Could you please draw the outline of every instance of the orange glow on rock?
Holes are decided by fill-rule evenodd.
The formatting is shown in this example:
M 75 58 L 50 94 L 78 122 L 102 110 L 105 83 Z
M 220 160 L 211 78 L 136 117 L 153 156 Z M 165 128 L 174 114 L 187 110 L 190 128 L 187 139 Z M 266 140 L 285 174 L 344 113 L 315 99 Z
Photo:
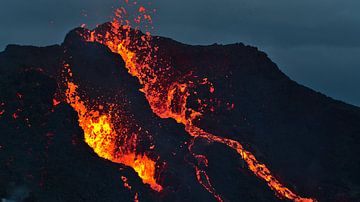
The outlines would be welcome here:
M 145 7 L 141 6 L 140 6 L 138 11 L 141 13 L 146 12 L 146 11 Z
M 135 193 L 134 200 L 134 202 L 139 202 L 139 200 L 138 193 Z
M 12 115 L 13 119 L 17 119 L 19 116 L 15 111 Z
M 171 73 L 170 67 L 156 70 L 151 67 L 156 66 L 156 60 L 151 55 L 158 49 L 155 45 L 151 44 L 152 38 L 149 33 L 140 37 L 132 36 L 134 31 L 130 27 L 128 21 L 114 19 L 111 24 L 110 30 L 100 34 L 95 31 L 90 31 L 88 36 L 83 36 L 85 40 L 92 42 L 97 42 L 106 45 L 111 51 L 120 55 L 126 63 L 126 67 L 131 75 L 137 77 L 139 82 L 142 86 L 141 92 L 143 92 L 153 112 L 158 116 L 162 118 L 172 118 L 178 123 L 184 125 L 187 132 L 191 137 L 200 137 L 212 142 L 217 142 L 223 144 L 236 151 L 239 155 L 246 163 L 250 171 L 256 176 L 266 182 L 269 187 L 281 198 L 292 200 L 298 202 L 304 202 L 317 201 L 314 199 L 301 197 L 293 192 L 274 177 L 266 165 L 258 161 L 250 151 L 245 150 L 241 143 L 237 141 L 225 138 L 211 134 L 196 126 L 193 122 L 196 118 L 201 118 L 202 113 L 196 110 L 187 107 L 187 100 L 191 94 L 190 90 L 192 85 L 199 85 L 203 83 L 183 82 L 176 80 L 169 80 L 168 78 Z M 119 162 L 132 167 L 136 170 L 145 183 L 154 184 L 153 189 L 157 190 L 156 182 L 150 173 L 155 172 L 155 163 L 149 164 L 147 169 L 137 170 L 143 162 L 149 162 L 147 156 L 137 157 L 133 156 L 129 156 Z M 199 183 L 219 201 L 224 201 L 210 183 L 210 179 L 206 172 L 195 165 L 196 175 Z M 111 134 L 111 125 L 103 125 L 108 122 L 109 117 L 104 117 L 97 123 L 101 125 L 97 131 L 104 131 L 101 133 Z M 100 149 L 100 155 L 107 157 L 109 152 L 102 153 L 102 149 Z M 211 85 L 210 90 L 211 94 L 215 92 L 215 88 Z M 139 12 L 145 12 L 145 10 L 139 9 Z M 206 77 L 203 82 L 208 83 Z M 114 145 L 108 145 L 111 149 Z M 133 160 L 139 158 L 138 162 Z M 200 99 L 199 103 L 203 103 Z M 106 141 L 105 144 L 110 144 Z M 95 144 L 95 151 L 97 147 Z
M 61 102 L 57 100 L 54 98 L 53 99 L 53 106 L 56 106 L 60 104 Z
M 124 184 L 124 188 L 125 187 L 130 190 L 132 189 L 131 185 L 128 183 L 128 179 L 124 176 L 121 176 L 121 178 Z
M 316 201 L 313 199 L 307 198 L 303 198 L 297 195 L 278 181 L 271 173 L 269 169 L 263 164 L 258 161 L 250 152 L 245 150 L 239 142 L 232 140 L 216 136 L 212 134 L 208 133 L 197 127 L 193 123 L 194 119 L 201 116 L 201 113 L 187 107 L 187 100 L 190 95 L 188 88 L 188 84 L 182 83 L 174 82 L 166 88 L 163 87 L 157 77 L 155 72 L 150 69 L 151 60 L 147 65 L 137 61 L 136 53 L 129 49 L 135 49 L 136 43 L 134 44 L 126 38 L 122 40 L 121 32 L 110 33 L 106 34 L 109 38 L 104 39 L 96 37 L 89 40 L 99 42 L 108 46 L 112 51 L 121 55 L 125 62 L 130 74 L 138 78 L 143 87 L 141 90 L 145 95 L 153 112 L 162 118 L 171 118 L 184 125 L 188 133 L 193 137 L 200 137 L 208 140 L 225 144 L 236 151 L 246 162 L 250 171 L 251 171 L 258 177 L 266 182 L 270 188 L 276 192 L 280 197 L 296 201 Z M 215 197 L 218 201 L 222 201 L 221 195 L 216 194 L 215 189 L 211 186 L 209 177 L 207 176 L 205 172 L 196 167 L 196 173 L 199 183 Z M 113 22 L 114 27 L 118 27 L 119 29 L 125 29 L 127 28 L 119 28 L 116 22 Z M 212 86 L 209 90 L 212 94 L 215 90 Z M 205 177 L 205 181 L 201 179 Z
M 111 116 L 106 114 L 102 114 L 98 111 L 89 109 L 81 99 L 77 92 L 78 86 L 74 83 L 68 80 L 66 84 L 67 85 L 66 94 L 67 103 L 71 105 L 78 115 L 79 126 L 83 129 L 85 142 L 91 147 L 98 156 L 116 163 L 120 163 L 133 168 L 145 184 L 149 184 L 152 189 L 160 192 L 163 188 L 155 181 L 156 162 L 142 154 L 137 154 L 136 149 L 136 135 L 131 136 L 130 140 L 119 149 L 116 141 L 120 134 L 114 129 Z

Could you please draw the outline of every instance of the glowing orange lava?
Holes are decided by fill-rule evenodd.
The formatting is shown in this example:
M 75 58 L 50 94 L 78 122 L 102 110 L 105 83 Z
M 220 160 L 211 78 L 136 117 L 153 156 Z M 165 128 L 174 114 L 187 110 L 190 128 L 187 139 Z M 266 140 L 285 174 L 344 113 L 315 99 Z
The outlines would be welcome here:
M 187 99 L 191 95 L 190 90 L 191 85 L 198 85 L 195 83 L 185 82 L 181 82 L 177 80 L 169 80 L 172 74 L 171 67 L 166 67 L 157 69 L 153 69 L 156 65 L 156 60 L 153 55 L 157 48 L 152 42 L 152 38 L 150 34 L 142 35 L 131 29 L 128 21 L 122 19 L 121 14 L 126 12 L 124 8 L 117 10 L 116 15 L 118 18 L 112 21 L 110 28 L 103 33 L 92 31 L 82 37 L 86 40 L 92 42 L 97 42 L 106 45 L 112 52 L 117 53 L 122 57 L 130 74 L 138 78 L 139 82 L 143 88 L 139 90 L 144 93 L 153 112 L 161 118 L 171 118 L 184 125 L 186 130 L 190 136 L 203 138 L 210 141 L 221 143 L 235 150 L 246 163 L 250 171 L 259 178 L 265 181 L 270 188 L 281 198 L 289 199 L 297 202 L 304 201 L 317 201 L 314 199 L 301 197 L 293 192 L 274 177 L 268 168 L 262 163 L 258 161 L 252 153 L 246 150 L 239 142 L 211 134 L 196 126 L 192 121 L 202 116 L 201 112 L 187 107 Z M 111 143 L 111 133 L 113 133 L 109 119 L 111 117 L 100 116 L 94 124 L 92 121 L 92 117 L 84 116 L 82 110 L 86 111 L 84 106 L 77 106 L 78 101 L 70 101 L 75 108 L 79 108 L 79 121 L 82 125 L 87 136 L 91 136 L 90 140 L 86 140 L 100 156 L 132 166 L 136 170 L 138 166 L 133 164 L 133 160 L 137 158 L 142 160 L 139 162 L 151 167 L 151 175 L 155 170 L 154 162 L 144 157 L 126 156 L 118 160 L 114 160 L 111 154 L 113 146 Z M 199 183 L 219 201 L 224 201 L 212 186 L 209 178 L 205 171 L 196 166 L 195 167 L 196 172 Z M 153 177 L 146 178 L 146 173 L 142 178 L 146 183 L 155 184 L 151 187 L 159 189 Z M 143 15 L 146 9 L 140 6 L 139 11 Z M 106 150 L 102 147 L 98 148 L 98 145 L 106 144 Z M 212 85 L 209 92 L 216 91 Z M 206 157 L 201 156 L 202 161 L 207 161 Z M 100 137 L 94 139 L 93 135 L 89 134 L 93 134 Z M 141 171 L 137 171 L 141 177 Z M 91 130 L 87 127 L 91 126 Z M 104 140 L 99 142 L 100 139 Z
M 77 93 L 78 85 L 66 79 L 66 86 L 67 84 L 66 95 L 67 103 L 69 103 L 77 113 L 78 117 L 79 126 L 83 129 L 85 142 L 91 147 L 98 156 L 116 163 L 120 163 L 133 168 L 145 184 L 149 184 L 153 190 L 161 191 L 162 187 L 155 181 L 156 162 L 152 160 L 145 155 L 137 154 L 136 149 L 136 134 L 133 134 L 123 147 L 116 144 L 117 140 L 121 134 L 117 132 L 114 128 L 111 115 L 106 114 L 102 114 L 98 111 L 89 109 L 89 108 Z M 65 68 L 69 68 L 69 65 L 65 65 Z M 70 69 L 66 70 L 70 73 Z

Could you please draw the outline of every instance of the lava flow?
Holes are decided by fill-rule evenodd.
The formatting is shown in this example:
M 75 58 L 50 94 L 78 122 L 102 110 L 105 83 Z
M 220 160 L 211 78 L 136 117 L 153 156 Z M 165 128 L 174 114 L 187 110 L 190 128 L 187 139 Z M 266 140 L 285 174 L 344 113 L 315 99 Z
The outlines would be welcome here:
M 237 141 L 225 138 L 209 133 L 198 127 L 194 124 L 194 120 L 200 118 L 202 114 L 199 110 L 195 110 L 187 106 L 187 101 L 191 93 L 191 89 L 195 86 L 201 83 L 195 82 L 189 80 L 190 75 L 179 75 L 170 65 L 162 68 L 157 64 L 157 57 L 155 53 L 158 48 L 153 42 L 153 40 L 148 32 L 145 36 L 136 30 L 131 29 L 129 22 L 121 18 L 122 14 L 126 13 L 126 9 L 122 8 L 116 11 L 116 17 L 105 30 L 95 31 L 91 31 L 83 35 L 84 39 L 90 42 L 97 42 L 106 45 L 112 52 L 120 54 L 126 64 L 129 73 L 138 78 L 139 82 L 143 88 L 139 90 L 144 93 L 153 112 L 161 118 L 171 118 L 184 125 L 188 134 L 194 138 L 203 138 L 211 142 L 217 142 L 226 145 L 236 151 L 245 162 L 252 173 L 259 178 L 265 181 L 270 188 L 275 192 L 278 197 L 295 201 L 317 201 L 314 199 L 301 197 L 293 192 L 274 177 L 268 168 L 262 163 L 258 161 L 252 153 L 248 151 Z M 195 166 L 198 181 L 206 190 L 213 194 L 218 201 L 223 201 L 222 197 L 218 194 L 211 184 L 209 176 L 197 166 Z M 105 117 L 96 121 L 99 125 L 103 119 L 106 125 L 98 126 L 103 130 L 106 136 L 111 139 L 111 125 L 107 122 L 109 117 Z M 79 106 L 80 111 L 78 111 L 81 123 L 90 121 L 91 126 L 91 118 L 84 116 L 86 110 L 84 106 Z M 95 150 L 99 150 L 100 156 L 111 159 L 114 156 L 108 155 L 109 151 L 103 152 L 104 148 L 98 148 L 96 141 L 89 144 L 94 146 Z M 142 6 L 139 10 L 140 14 L 137 19 L 152 20 L 145 14 L 146 9 Z M 194 154 L 197 160 L 204 162 L 207 167 L 207 160 L 205 156 L 197 155 Z M 110 148 L 114 147 L 107 138 L 103 144 Z M 155 183 L 154 189 L 160 187 L 155 182 L 153 177 L 145 183 Z M 124 162 L 128 165 L 132 163 L 122 158 L 117 162 Z M 75 99 L 71 100 L 72 105 L 77 106 L 79 102 Z M 82 123 L 85 133 L 89 133 L 87 126 Z M 71 92 L 74 93 L 75 89 L 70 86 Z M 143 157 L 146 162 L 148 162 L 149 158 Z M 154 162 L 149 161 L 152 167 L 154 166 Z M 215 89 L 211 87 L 212 93 Z M 132 155 L 131 159 L 136 158 Z M 191 152 L 191 145 L 189 149 Z
M 138 154 L 136 150 L 137 140 L 137 134 L 131 134 L 125 124 L 116 124 L 123 128 L 116 129 L 112 121 L 117 117 L 111 115 L 111 108 L 107 113 L 92 109 L 81 99 L 79 94 L 77 91 L 78 85 L 71 81 L 72 74 L 69 65 L 65 64 L 65 70 L 68 74 L 65 80 L 66 90 L 65 94 L 67 103 L 71 105 L 78 115 L 79 126 L 84 130 L 84 138 L 86 142 L 94 151 L 98 156 L 116 163 L 120 163 L 133 168 L 145 184 L 149 184 L 153 190 L 161 191 L 162 187 L 157 183 L 155 178 L 156 162 L 151 159 L 144 154 Z M 118 142 L 119 139 L 124 140 L 121 145 Z

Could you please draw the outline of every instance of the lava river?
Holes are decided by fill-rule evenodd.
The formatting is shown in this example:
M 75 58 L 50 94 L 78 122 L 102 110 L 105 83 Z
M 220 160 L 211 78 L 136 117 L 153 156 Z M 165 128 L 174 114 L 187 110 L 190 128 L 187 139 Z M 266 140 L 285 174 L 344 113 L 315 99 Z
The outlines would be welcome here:
M 188 107 L 188 97 L 197 94 L 192 89 L 198 85 L 207 85 L 211 86 L 210 91 L 214 91 L 212 84 L 205 78 L 200 79 L 192 77 L 191 73 L 184 75 L 179 75 L 171 65 L 159 66 L 159 59 L 156 53 L 158 49 L 150 33 L 143 34 L 131 28 L 130 24 L 127 20 L 123 20 L 122 16 L 126 13 L 126 9 L 122 8 L 116 11 L 116 17 L 111 23 L 104 27 L 92 31 L 86 30 L 85 34 L 80 34 L 87 42 L 97 42 L 107 46 L 111 51 L 120 55 L 124 60 L 129 73 L 137 78 L 142 87 L 139 91 L 143 92 L 153 112 L 162 119 L 170 118 L 183 125 L 186 131 L 193 139 L 202 138 L 210 142 L 215 142 L 223 144 L 236 151 L 241 158 L 245 161 L 249 170 L 256 176 L 267 183 L 268 187 L 273 190 L 279 198 L 297 201 L 316 201 L 315 199 L 302 197 L 292 191 L 278 180 L 274 176 L 264 163 L 259 162 L 253 154 L 245 149 L 240 142 L 212 134 L 197 126 L 193 121 L 202 117 L 201 107 L 194 109 Z M 67 82 L 67 100 L 78 113 L 80 126 L 83 128 L 86 141 L 100 157 L 132 167 L 136 171 L 143 182 L 150 185 L 153 190 L 161 191 L 162 187 L 157 183 L 155 178 L 156 162 L 145 155 L 137 155 L 135 151 L 128 149 L 118 155 L 114 155 L 115 145 L 115 139 L 118 135 L 114 129 L 109 115 L 102 115 L 98 112 L 87 108 L 76 92 L 77 85 L 69 80 Z M 211 183 L 211 179 L 204 170 L 201 170 L 198 166 L 194 166 L 198 182 L 219 201 L 223 201 L 221 194 L 217 192 Z M 144 7 L 140 6 L 137 20 L 151 20 Z M 198 161 L 207 165 L 207 158 L 202 155 L 198 155 L 192 152 L 194 141 L 188 147 L 190 151 Z M 137 144 L 135 139 L 132 144 Z M 128 148 L 136 148 L 131 146 Z
M 65 76 L 65 84 L 66 88 L 65 93 L 67 103 L 71 105 L 78 115 L 79 126 L 83 129 L 85 142 L 91 147 L 98 156 L 116 163 L 120 163 L 133 168 L 145 184 L 149 184 L 152 189 L 160 192 L 163 188 L 157 183 L 155 178 L 156 166 L 156 162 L 148 157 L 144 154 L 139 154 L 136 149 L 138 136 L 141 130 L 141 128 L 135 125 L 137 133 L 130 132 L 130 128 L 134 128 L 134 125 L 130 126 L 123 120 L 125 119 L 119 117 L 120 112 L 115 108 L 119 108 L 115 104 L 107 103 L 109 105 L 108 110 L 104 110 L 105 106 L 99 105 L 89 104 L 82 99 L 78 92 L 79 86 L 72 81 L 72 73 L 69 64 L 64 64 Z M 100 106 L 99 109 L 95 108 L 91 108 L 91 106 Z M 120 138 L 122 144 L 118 144 Z M 117 122 L 116 120 L 122 120 L 121 122 Z M 101 111 L 107 111 L 105 113 Z

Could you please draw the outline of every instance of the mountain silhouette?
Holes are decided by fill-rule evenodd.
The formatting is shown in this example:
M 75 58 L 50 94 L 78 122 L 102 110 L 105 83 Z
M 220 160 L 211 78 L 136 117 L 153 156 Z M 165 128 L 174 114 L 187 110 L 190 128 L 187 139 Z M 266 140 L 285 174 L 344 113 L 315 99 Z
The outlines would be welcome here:
M 0 198 L 8 201 L 131 201 L 137 199 L 141 201 L 217 201 L 213 194 L 209 192 L 198 182 L 194 166 L 197 160 L 188 148 L 191 142 L 195 142 L 193 152 L 207 157 L 208 165 L 203 167 L 210 179 L 212 185 L 225 201 L 281 201 L 265 182 L 255 176 L 236 152 L 223 144 L 189 136 L 182 125 L 171 119 L 162 119 L 152 111 L 137 79 L 129 74 L 122 57 L 100 43 L 84 41 L 82 37 L 90 30 L 76 28 L 67 35 L 63 44 L 45 47 L 10 45 L 0 55 Z M 199 100 L 206 102 L 202 116 L 194 121 L 194 125 L 210 133 L 239 142 L 259 160 L 267 166 L 279 181 L 299 195 L 314 198 L 320 201 L 360 201 L 360 160 L 358 156 L 360 152 L 360 108 L 333 99 L 292 81 L 265 54 L 256 48 L 242 44 L 198 46 L 186 45 L 165 37 L 153 37 L 152 41 L 157 47 L 157 64 L 152 68 L 171 67 L 165 79 L 182 82 L 192 82 L 186 75 L 210 81 L 203 85 L 194 86 L 186 104 L 193 108 L 198 108 Z M 65 100 L 64 73 L 64 63 L 71 67 L 74 82 L 79 86 L 79 96 L 92 106 L 114 103 L 113 111 L 121 111 L 120 121 L 125 120 L 130 133 L 138 133 L 137 152 L 156 160 L 157 169 L 156 180 L 164 189 L 160 192 L 155 191 L 138 176 L 131 167 L 109 161 L 99 157 L 84 141 L 84 133 L 79 125 L 77 113 Z M 100 33 L 108 28 L 105 23 L 94 30 Z M 134 31 L 134 37 L 142 37 L 142 33 Z M 131 188 L 125 186 L 122 178 L 126 179 Z

